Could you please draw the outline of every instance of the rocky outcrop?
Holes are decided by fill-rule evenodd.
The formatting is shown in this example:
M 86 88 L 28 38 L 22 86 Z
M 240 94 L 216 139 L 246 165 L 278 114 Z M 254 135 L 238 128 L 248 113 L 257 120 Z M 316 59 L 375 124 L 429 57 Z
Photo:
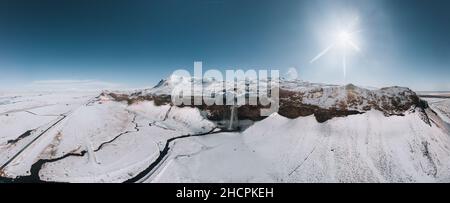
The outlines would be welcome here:
M 408 110 L 417 108 L 422 109 L 428 108 L 426 102 L 422 100 L 411 90 L 407 88 L 395 87 L 382 88 L 378 90 L 369 90 L 357 87 L 353 85 L 347 85 L 345 86 L 329 86 L 296 91 L 296 88 L 284 89 L 280 89 L 280 105 L 279 114 L 289 118 L 296 118 L 300 116 L 305 116 L 314 115 L 318 122 L 324 122 L 334 117 L 339 117 L 363 113 L 373 109 L 383 112 L 385 116 L 397 115 L 402 116 Z
M 318 122 L 324 122 L 335 117 L 342 117 L 350 115 L 359 114 L 372 110 L 382 111 L 385 116 L 390 116 L 394 115 L 401 116 L 409 110 L 415 111 L 417 108 L 423 115 L 424 120 L 426 123 L 426 114 L 424 109 L 428 108 L 427 103 L 419 98 L 416 93 L 407 88 L 394 86 L 373 90 L 358 87 L 351 84 L 343 86 L 329 85 L 296 81 L 280 81 L 279 104 L 279 108 L 278 113 L 284 117 L 291 118 L 303 117 L 313 115 Z M 164 105 L 168 104 L 173 105 L 171 101 L 170 91 L 174 85 L 163 79 L 155 88 L 135 92 L 131 94 L 105 93 L 104 94 L 119 102 L 126 102 L 130 104 L 142 101 L 154 101 L 155 105 Z M 224 119 L 224 115 L 228 115 L 230 110 L 230 106 L 224 105 L 210 105 L 203 104 L 199 105 L 189 105 L 198 108 L 203 111 L 206 118 L 210 120 L 216 121 Z M 239 120 L 246 119 L 256 121 L 264 119 L 260 114 L 261 108 L 268 108 L 268 106 L 256 105 L 240 105 L 237 110 Z M 191 101 L 195 100 L 192 96 Z

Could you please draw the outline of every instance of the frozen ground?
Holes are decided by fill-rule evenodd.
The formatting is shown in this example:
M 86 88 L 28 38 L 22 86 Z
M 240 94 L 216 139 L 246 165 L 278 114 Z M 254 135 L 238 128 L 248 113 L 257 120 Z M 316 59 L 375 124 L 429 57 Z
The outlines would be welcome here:
M 426 110 L 432 121 L 430 125 L 424 122 L 417 111 L 411 111 L 402 116 L 385 116 L 376 109 L 365 113 L 332 119 L 320 124 L 311 116 L 288 119 L 276 113 L 240 132 L 220 132 L 212 121 L 206 120 L 198 109 L 187 107 L 181 108 L 168 105 L 156 106 L 150 101 L 141 102 L 131 105 L 113 101 L 107 96 L 98 97 L 98 92 L 86 93 L 75 92 L 55 93 L 40 93 L 0 94 L 0 171 L 0 182 L 19 181 L 94 182 L 369 182 L 450 182 L 450 135 L 449 131 L 450 99 L 440 98 L 426 98 L 436 115 L 430 110 Z
M 435 112 L 445 121 L 448 123 L 450 123 L 450 98 L 424 98 Z
M 89 93 L 69 92 L 64 94 L 47 92 L 7 94 L 1 94 L 0 99 L 0 166 L 2 170 L 9 162 L 13 160 L 14 156 L 20 154 L 21 150 L 28 148 L 31 143 L 36 139 L 47 132 L 51 126 L 58 123 L 73 111 L 86 103 L 98 93 Z
M 190 138 L 177 142 L 173 152 L 163 169 L 152 181 L 157 182 L 425 182 L 448 181 L 450 166 L 450 136 L 435 126 L 431 127 L 418 118 L 416 112 L 403 117 L 399 116 L 385 117 L 380 112 L 372 111 L 365 114 L 333 119 L 324 123 L 318 123 L 312 116 L 293 119 L 288 119 L 275 114 L 264 120 L 255 124 L 240 134 L 236 133 Z
M 214 128 L 214 124 L 202 118 L 197 109 L 165 106 L 155 107 L 152 102 L 146 102 L 130 106 L 101 97 L 97 97 L 98 93 L 84 95 L 61 93 L 59 95 L 53 94 L 36 96 L 32 95 L 21 96 L 24 106 L 20 106 L 18 102 L 5 102 L 0 116 L 1 124 L 0 160 L 2 177 L 17 178 L 39 175 L 39 179 L 47 181 L 68 182 L 122 182 L 132 177 L 143 170 L 159 156 L 160 149 L 165 146 L 166 140 L 180 135 L 200 133 L 210 131 Z M 33 165 L 40 160 L 45 160 L 37 175 L 33 173 Z

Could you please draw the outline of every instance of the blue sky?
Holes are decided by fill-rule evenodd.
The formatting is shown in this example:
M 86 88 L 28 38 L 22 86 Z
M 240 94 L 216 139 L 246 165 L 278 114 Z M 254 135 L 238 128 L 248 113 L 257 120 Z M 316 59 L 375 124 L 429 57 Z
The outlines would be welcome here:
M 407 86 L 417 90 L 450 90 L 450 1 L 444 0 L 284 0 L 187 0 L 135 1 L 45 0 L 39 1 L 9 0 L 0 2 L 0 89 L 12 89 L 38 81 L 98 81 L 121 84 L 127 87 L 151 86 L 177 69 L 183 68 L 193 70 L 193 61 L 204 61 L 204 70 L 209 68 L 228 69 L 232 68 L 249 69 L 279 69 L 282 73 L 295 66 L 301 79 L 314 82 L 337 83 L 351 83 L 367 86 L 383 86 L 396 85 Z M 347 73 L 344 80 L 342 66 L 342 50 L 332 50 L 313 63 L 309 61 L 335 40 L 332 36 L 336 29 L 352 22 L 355 18 L 359 19 L 354 29 L 358 31 L 353 37 L 360 50 L 346 54 Z

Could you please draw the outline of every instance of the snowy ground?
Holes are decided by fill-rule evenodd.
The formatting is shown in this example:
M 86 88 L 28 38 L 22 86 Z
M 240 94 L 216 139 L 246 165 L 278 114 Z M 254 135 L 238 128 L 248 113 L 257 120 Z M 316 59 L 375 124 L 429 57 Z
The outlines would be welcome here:
M 0 175 L 9 178 L 17 178 L 36 175 L 43 181 L 72 182 L 122 182 L 135 179 L 139 182 L 450 182 L 450 135 L 443 126 L 449 126 L 450 99 L 426 98 L 437 116 L 431 116 L 431 126 L 422 121 L 418 112 L 410 112 L 402 116 L 385 116 L 376 109 L 363 114 L 335 118 L 319 124 L 313 116 L 289 119 L 276 114 L 254 124 L 241 132 L 217 132 L 214 123 L 204 119 L 198 109 L 186 107 L 156 106 L 151 102 L 140 102 L 131 106 L 113 101 L 106 97 L 97 97 L 98 93 L 82 93 L 78 92 L 53 93 L 0 94 Z M 33 174 L 33 168 L 39 160 L 45 160 L 37 175 Z
M 97 93 L 85 93 L 73 92 L 63 93 L 41 92 L 37 93 L 5 94 L 1 94 L 0 99 L 0 166 L 2 170 L 23 150 L 27 148 L 34 148 L 29 146 L 42 135 L 46 133 L 51 126 L 59 122 L 73 111 L 94 97 Z
M 83 95 L 61 94 L 57 96 L 53 94 L 39 96 L 44 98 L 37 100 L 33 94 L 30 98 L 20 97 L 27 101 L 24 106 L 11 102 L 5 103 L 3 107 L 3 113 L 0 113 L 1 129 L 0 155 L 1 173 L 5 176 L 13 178 L 30 175 L 30 167 L 39 160 L 58 160 L 44 164 L 39 172 L 40 179 L 47 181 L 70 182 L 123 182 L 143 170 L 156 159 L 166 142 L 170 138 L 186 134 L 192 134 L 210 131 L 215 125 L 201 117 L 197 109 L 191 108 L 181 108 L 166 106 L 155 107 L 151 101 L 131 106 L 112 101 L 107 98 L 95 98 L 99 93 Z M 22 138 L 19 136 L 31 129 L 30 134 Z
M 450 100 L 448 97 L 447 99 L 443 98 L 424 98 L 435 112 L 445 121 L 448 123 L 450 123 Z
M 365 114 L 333 119 L 322 124 L 317 123 L 312 116 L 299 118 L 291 120 L 275 114 L 268 118 L 254 125 L 240 134 L 211 135 L 204 137 L 188 138 L 176 143 L 175 149 L 161 173 L 152 180 L 156 182 L 433 182 L 448 177 L 450 169 L 450 137 L 437 128 L 428 126 L 413 113 L 404 117 L 395 116 L 386 118 L 379 112 L 372 111 Z

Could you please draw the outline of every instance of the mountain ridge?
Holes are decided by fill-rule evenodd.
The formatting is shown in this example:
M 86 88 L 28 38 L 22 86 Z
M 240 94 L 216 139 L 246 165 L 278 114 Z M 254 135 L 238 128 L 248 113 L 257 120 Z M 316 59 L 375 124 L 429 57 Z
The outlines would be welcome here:
M 352 84 L 342 85 L 333 85 L 318 83 L 313 83 L 296 80 L 290 80 L 280 79 L 278 84 L 279 90 L 279 108 L 277 112 L 281 115 L 291 119 L 304 116 L 315 115 L 317 122 L 324 122 L 335 117 L 340 117 L 368 112 L 373 109 L 380 111 L 386 116 L 402 116 L 408 111 L 419 111 L 422 116 L 424 123 L 431 124 L 425 111 L 428 107 L 427 102 L 420 99 L 418 95 L 409 88 L 396 86 L 380 88 L 373 90 L 359 87 Z M 142 101 L 154 101 L 156 105 L 163 105 L 168 104 L 173 105 L 171 98 L 172 90 L 176 87 L 190 85 L 198 85 L 197 90 L 191 98 L 191 102 L 196 97 L 200 97 L 206 92 L 212 89 L 219 90 L 217 94 L 222 94 L 227 95 L 231 92 L 235 97 L 245 96 L 248 102 L 249 97 L 255 96 L 258 97 L 257 93 L 246 90 L 237 90 L 232 82 L 209 79 L 202 80 L 193 78 L 171 76 L 167 79 L 163 79 L 154 88 L 139 90 L 129 93 L 102 92 L 102 96 L 108 96 L 117 101 L 125 101 L 130 104 Z M 256 105 L 251 105 L 247 104 L 238 106 L 238 119 L 249 119 L 255 121 L 261 120 L 267 117 L 259 115 L 261 108 L 267 108 L 270 106 L 258 104 Z M 206 117 L 211 120 L 219 120 L 230 110 L 230 105 L 206 105 L 204 102 L 200 105 L 184 105 L 198 108 L 206 112 Z M 250 84 L 276 85 L 275 81 L 247 80 L 243 80 L 236 83 L 244 86 Z

